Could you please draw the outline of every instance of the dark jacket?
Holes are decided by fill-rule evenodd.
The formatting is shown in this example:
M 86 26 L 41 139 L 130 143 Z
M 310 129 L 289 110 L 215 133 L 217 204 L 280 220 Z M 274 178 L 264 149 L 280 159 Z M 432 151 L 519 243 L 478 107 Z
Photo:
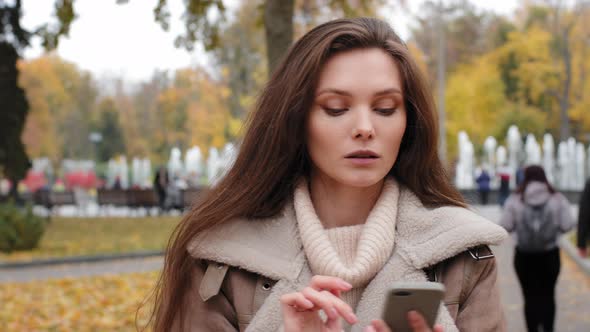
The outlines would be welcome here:
M 491 179 L 488 173 L 485 170 L 481 172 L 481 174 L 477 177 L 476 181 L 478 185 L 478 189 L 481 191 L 490 191 L 490 183 Z
M 586 182 L 584 190 L 579 203 L 579 211 L 577 233 L 577 246 L 580 248 L 586 248 L 587 244 L 590 239 L 590 177 Z

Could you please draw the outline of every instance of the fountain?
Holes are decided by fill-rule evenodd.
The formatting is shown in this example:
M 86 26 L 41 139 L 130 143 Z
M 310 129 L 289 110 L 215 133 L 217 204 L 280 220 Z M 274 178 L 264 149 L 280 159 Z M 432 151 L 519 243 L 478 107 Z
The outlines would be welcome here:
M 546 172 L 548 179 L 551 183 L 555 183 L 555 146 L 553 138 L 550 134 L 546 133 L 543 139 L 543 158 L 542 165 Z
M 482 165 L 486 166 L 487 168 L 491 168 L 491 166 L 495 164 L 496 157 L 495 156 L 495 152 L 498 144 L 497 143 L 496 139 L 494 137 L 488 136 L 490 137 L 487 137 L 484 143 L 484 153 Z
M 115 159 L 111 159 L 108 161 L 107 172 L 107 181 L 106 186 L 109 188 L 113 188 L 117 186 L 121 189 L 125 189 L 129 188 L 129 171 L 127 161 L 125 156 L 121 156 Z
M 473 145 L 470 140 L 466 132 L 462 131 L 458 133 L 459 153 L 459 160 L 456 167 L 456 184 L 459 189 L 469 189 L 473 188 L 474 184 L 474 150 Z
M 483 153 L 480 159 L 480 167 L 488 170 L 493 176 L 492 186 L 497 187 L 498 183 L 496 175 L 501 173 L 510 177 L 510 186 L 515 189 L 515 176 L 518 169 L 524 166 L 533 165 L 541 165 L 545 170 L 549 181 L 559 190 L 574 191 L 579 191 L 583 189 L 586 177 L 590 177 L 590 147 L 586 148 L 583 144 L 572 138 L 558 144 L 556 153 L 554 138 L 548 133 L 543 136 L 543 145 L 539 144 L 534 135 L 528 134 L 523 145 L 519 129 L 515 126 L 511 126 L 508 131 L 506 139 L 507 147 L 497 145 L 497 141 L 491 136 L 486 139 L 483 146 Z M 473 187 L 473 179 L 475 172 L 473 153 L 473 146 L 467 134 L 462 131 L 458 134 L 459 152 L 459 158 L 456 168 L 456 184 L 459 189 L 469 189 Z
M 132 186 L 140 188 L 147 188 L 151 187 L 151 183 L 150 179 L 151 175 L 151 163 L 149 159 L 145 158 L 141 159 L 136 157 L 134 157 L 132 161 Z
M 194 146 L 187 151 L 185 157 L 185 167 L 186 179 L 189 186 L 194 187 L 198 186 L 200 183 L 200 179 L 203 173 L 203 169 L 202 154 L 200 148 L 196 146 Z
M 181 152 L 179 148 L 175 147 L 171 150 L 170 158 L 167 166 L 169 177 L 170 180 L 182 177 L 184 174 L 183 164 L 181 160 Z
M 541 165 L 541 149 L 535 138 L 533 134 L 528 134 L 526 139 L 525 146 L 525 165 Z

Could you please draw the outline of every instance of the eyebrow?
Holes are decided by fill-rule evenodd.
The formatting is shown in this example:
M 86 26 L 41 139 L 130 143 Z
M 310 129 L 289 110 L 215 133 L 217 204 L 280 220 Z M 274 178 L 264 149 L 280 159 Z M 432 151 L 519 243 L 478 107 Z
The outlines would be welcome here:
M 315 96 L 319 96 L 325 93 L 332 93 L 344 96 L 352 97 L 351 93 L 348 92 L 343 90 L 331 88 L 327 88 L 322 90 Z M 375 93 L 374 96 L 379 96 L 386 95 L 394 93 L 402 95 L 401 94 L 403 93 L 397 88 L 387 88 L 389 89 L 382 90 Z

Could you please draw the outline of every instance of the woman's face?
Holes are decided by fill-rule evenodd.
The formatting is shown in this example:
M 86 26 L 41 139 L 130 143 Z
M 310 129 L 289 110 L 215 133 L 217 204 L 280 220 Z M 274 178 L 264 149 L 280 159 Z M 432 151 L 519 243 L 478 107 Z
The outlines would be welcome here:
M 327 61 L 322 69 L 307 124 L 308 134 L 307 140 L 308 150 L 314 167 L 312 177 L 318 176 L 324 180 L 331 180 L 343 185 L 357 187 L 366 187 L 374 185 L 382 181 L 395 163 L 406 126 L 406 118 L 400 73 L 394 59 L 383 50 L 376 48 L 347 51 L 333 56 Z

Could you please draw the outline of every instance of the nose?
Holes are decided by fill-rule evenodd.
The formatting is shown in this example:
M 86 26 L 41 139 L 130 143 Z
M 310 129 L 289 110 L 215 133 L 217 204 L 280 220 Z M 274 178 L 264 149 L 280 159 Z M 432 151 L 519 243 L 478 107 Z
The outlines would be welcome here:
M 360 111 L 357 117 L 353 126 L 352 134 L 353 138 L 358 139 L 366 140 L 374 138 L 375 132 L 373 124 L 370 117 L 370 112 Z

